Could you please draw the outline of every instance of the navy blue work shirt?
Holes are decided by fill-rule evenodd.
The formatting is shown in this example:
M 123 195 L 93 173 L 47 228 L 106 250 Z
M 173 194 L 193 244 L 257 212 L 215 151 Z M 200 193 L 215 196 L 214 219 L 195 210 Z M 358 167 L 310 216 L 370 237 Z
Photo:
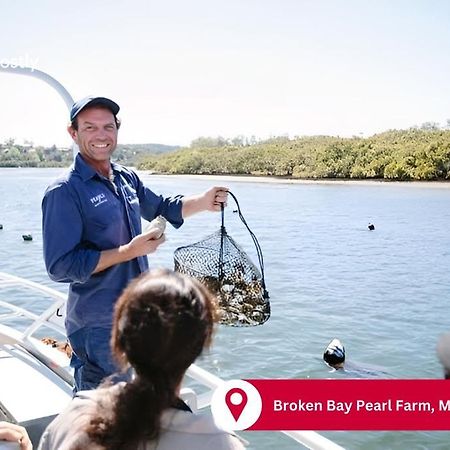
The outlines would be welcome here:
M 165 198 L 154 193 L 144 185 L 135 172 L 115 163 L 111 164 L 114 177 L 114 183 L 99 174 L 78 154 L 73 165 L 67 173 L 48 187 L 42 201 L 44 259 L 49 276 L 54 281 L 70 283 L 66 319 L 66 328 L 68 336 L 83 327 L 111 327 L 113 310 L 115 302 L 129 282 L 141 273 L 149 269 L 146 255 L 110 267 L 96 274 L 92 274 L 99 261 L 101 251 L 115 248 L 128 243 L 132 238 L 141 233 L 141 217 L 150 221 L 159 215 L 164 216 L 176 229 L 183 224 L 182 211 L 182 196 L 169 197 Z

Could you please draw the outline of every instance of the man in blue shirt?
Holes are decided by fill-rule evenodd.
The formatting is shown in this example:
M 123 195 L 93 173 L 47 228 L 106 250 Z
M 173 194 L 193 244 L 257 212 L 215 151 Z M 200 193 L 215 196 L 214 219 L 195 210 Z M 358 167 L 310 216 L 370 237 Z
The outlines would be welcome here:
M 147 254 L 153 253 L 164 241 L 164 235 L 156 240 L 155 231 L 141 232 L 141 217 L 149 221 L 160 215 L 177 228 L 183 224 L 184 218 L 201 211 L 220 211 L 222 203 L 226 203 L 228 188 L 214 187 L 202 194 L 188 197 L 179 196 L 164 198 L 145 187 L 135 172 L 112 162 L 110 158 L 116 147 L 120 122 L 117 116 L 120 107 L 112 100 L 102 97 L 87 97 L 74 104 L 71 111 L 68 132 L 79 147 L 79 153 L 67 174 L 50 185 L 47 189 L 42 202 L 44 257 L 47 270 L 51 280 L 70 283 L 66 319 L 66 331 L 73 350 L 71 365 L 74 369 L 75 383 L 74 391 L 95 388 L 103 379 L 116 371 L 116 365 L 112 359 L 109 347 L 114 303 L 129 281 L 148 269 Z

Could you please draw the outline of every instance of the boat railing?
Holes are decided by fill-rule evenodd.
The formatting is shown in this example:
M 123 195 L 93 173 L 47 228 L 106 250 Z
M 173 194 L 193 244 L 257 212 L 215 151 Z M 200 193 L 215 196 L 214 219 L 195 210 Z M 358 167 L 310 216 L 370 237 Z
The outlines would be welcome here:
M 60 311 L 64 311 L 66 298 L 64 294 L 53 289 L 32 281 L 5 273 L 0 272 L 0 289 L 12 287 L 31 290 L 53 300 L 51 304 L 45 311 L 38 315 L 22 307 L 0 299 L 0 307 L 8 311 L 0 314 L 0 323 L 6 319 L 22 317 L 33 322 L 23 332 L 14 334 L 15 341 L 50 368 L 69 384 L 73 385 L 73 376 L 68 370 L 68 358 L 61 354 L 67 360 L 65 366 L 51 359 L 50 353 L 44 351 L 45 345 L 40 343 L 39 339 L 34 337 L 37 331 L 45 327 L 53 330 L 61 335 L 65 335 L 64 328 Z M 205 388 L 205 392 L 199 393 L 189 388 L 189 395 L 195 395 L 196 408 L 201 409 L 209 407 L 214 390 L 225 382 L 222 379 L 193 363 L 186 374 L 188 378 Z M 305 447 L 314 450 L 343 450 L 342 447 L 314 431 L 282 431 L 279 431 Z
M 22 334 L 23 339 L 27 339 L 43 326 L 50 328 L 59 333 L 64 335 L 65 331 L 62 323 L 59 325 L 50 319 L 55 316 L 59 315 L 58 311 L 65 307 L 66 299 L 66 295 L 53 289 L 35 282 L 8 274 L 0 272 L 0 288 L 4 288 L 18 286 L 31 289 L 32 291 L 41 293 L 53 300 L 53 303 L 42 313 L 38 315 L 26 309 L 1 300 L 0 305 L 6 309 L 10 310 L 10 313 L 0 314 L 0 318 L 4 318 L 13 314 L 29 319 L 33 322 Z

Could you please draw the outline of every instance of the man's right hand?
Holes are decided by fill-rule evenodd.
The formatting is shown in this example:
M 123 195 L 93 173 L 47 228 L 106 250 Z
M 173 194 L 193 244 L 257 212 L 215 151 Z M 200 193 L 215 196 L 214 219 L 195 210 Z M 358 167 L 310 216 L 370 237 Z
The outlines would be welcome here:
M 125 262 L 144 255 L 150 254 L 156 251 L 159 246 L 165 242 L 165 237 L 164 233 L 159 239 L 154 239 L 161 231 L 153 229 L 152 230 L 144 232 L 136 236 L 127 244 L 123 245 L 118 248 L 109 250 L 103 250 L 100 254 L 100 258 L 95 269 L 94 269 L 93 274 L 100 272 L 114 265 Z
M 134 237 L 127 246 L 130 253 L 132 259 L 139 256 L 143 256 L 155 252 L 159 246 L 165 242 L 165 233 L 158 239 L 154 238 L 159 235 L 160 231 L 154 229 L 142 233 Z

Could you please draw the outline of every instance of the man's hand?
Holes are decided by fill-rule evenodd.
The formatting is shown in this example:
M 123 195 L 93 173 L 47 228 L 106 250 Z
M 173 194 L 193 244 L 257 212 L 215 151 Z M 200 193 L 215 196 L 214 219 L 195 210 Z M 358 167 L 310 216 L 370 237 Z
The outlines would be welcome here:
M 212 211 L 221 211 L 221 205 L 227 206 L 228 192 L 228 188 L 222 187 L 212 187 L 207 191 L 203 194 L 205 205 L 205 210 Z
M 183 198 L 183 203 L 182 214 L 184 219 L 196 213 L 204 211 L 221 211 L 221 205 L 226 206 L 227 204 L 228 192 L 228 188 L 215 186 L 211 188 L 202 194 L 186 197 Z
M 94 274 L 102 271 L 114 265 L 131 260 L 137 257 L 146 255 L 155 252 L 160 245 L 165 242 L 165 237 L 164 233 L 158 240 L 154 238 L 161 232 L 156 229 L 152 229 L 149 231 L 136 236 L 127 244 L 123 245 L 118 248 L 109 250 L 105 250 L 101 252 L 99 261 L 93 273 Z
M 92 274 L 100 272 L 116 264 L 131 260 L 138 257 L 150 254 L 156 251 L 160 245 L 165 242 L 165 238 L 164 233 L 159 239 L 155 239 L 161 231 L 157 229 L 150 229 L 133 238 L 130 242 L 115 249 L 101 251 L 99 260 Z M 183 219 L 196 213 L 204 211 L 221 211 L 221 205 L 227 206 L 228 188 L 215 186 L 201 194 L 183 198 L 182 213 Z
M 156 229 L 149 230 L 151 231 L 144 232 L 139 235 L 135 236 L 127 245 L 130 258 L 131 259 L 149 254 L 155 252 L 159 246 L 165 242 L 165 233 L 158 239 L 154 238 L 159 235 L 160 231 Z

